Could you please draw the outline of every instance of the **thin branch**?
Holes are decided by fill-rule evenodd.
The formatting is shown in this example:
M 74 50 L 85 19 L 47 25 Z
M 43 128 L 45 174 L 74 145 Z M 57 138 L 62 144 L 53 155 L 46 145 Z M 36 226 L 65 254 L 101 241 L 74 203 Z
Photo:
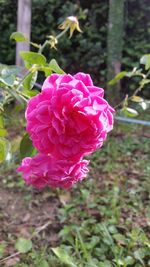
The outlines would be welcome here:
M 20 252 L 17 252 L 7 257 L 2 259 L 1 261 L 0 259 L 0 263 L 2 263 L 16 256 L 20 255 Z

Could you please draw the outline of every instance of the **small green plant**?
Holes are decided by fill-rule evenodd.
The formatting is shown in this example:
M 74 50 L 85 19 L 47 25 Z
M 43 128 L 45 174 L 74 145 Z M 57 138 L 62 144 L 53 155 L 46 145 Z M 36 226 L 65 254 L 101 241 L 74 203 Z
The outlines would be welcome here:
M 139 111 L 140 109 L 145 110 L 150 107 L 150 101 L 141 96 L 142 93 L 143 95 L 143 91 L 150 83 L 150 54 L 145 54 L 147 55 L 142 56 L 140 60 L 140 68 L 134 67 L 132 71 L 128 72 L 129 71 L 123 71 L 117 74 L 108 84 L 113 86 L 114 85 L 118 82 L 125 77 L 130 79 L 136 77 L 138 77 L 138 86 L 134 92 L 135 93 L 131 93 L 131 95 L 126 95 L 125 99 L 120 103 L 116 106 L 116 108 L 121 107 L 121 109 L 119 109 L 119 113 L 123 114 L 124 116 L 135 117 L 139 115 Z M 136 106 L 134 105 L 137 104 Z

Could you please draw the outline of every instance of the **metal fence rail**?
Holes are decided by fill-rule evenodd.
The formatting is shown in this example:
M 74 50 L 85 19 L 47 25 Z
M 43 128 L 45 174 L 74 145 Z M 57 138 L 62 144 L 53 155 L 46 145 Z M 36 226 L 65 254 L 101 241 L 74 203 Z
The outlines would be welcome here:
M 146 121 L 130 118 L 118 116 L 115 116 L 115 120 L 126 123 L 135 124 L 143 125 L 148 126 L 150 126 L 150 121 Z M 35 86 L 40 89 L 42 88 L 42 85 L 38 83 L 35 83 Z M 18 75 L 21 77 L 22 77 L 22 75 Z
M 115 116 L 115 118 L 117 121 L 126 122 L 124 123 L 138 124 L 148 126 L 150 126 L 150 121 L 146 121 L 130 118 L 118 116 Z

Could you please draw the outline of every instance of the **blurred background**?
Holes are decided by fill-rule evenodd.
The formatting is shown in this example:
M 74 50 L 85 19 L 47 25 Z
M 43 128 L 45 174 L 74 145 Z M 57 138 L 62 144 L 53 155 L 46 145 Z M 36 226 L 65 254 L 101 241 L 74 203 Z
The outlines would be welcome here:
M 116 112 L 125 119 L 126 123 L 115 121 L 113 130 L 102 148 L 89 157 L 91 162 L 89 175 L 83 182 L 76 185 L 69 191 L 47 189 L 40 191 L 26 186 L 20 174 L 15 171 L 21 161 L 20 140 L 22 144 L 22 151 L 26 157 L 30 151 L 31 141 L 27 140 L 21 141 L 25 131 L 26 122 L 24 116 L 25 105 L 21 106 L 12 93 L 16 91 L 15 82 L 5 80 L 8 69 L 11 75 L 13 66 L 9 69 L 4 65 L 0 66 L 7 70 L 1 78 L 0 87 L 1 96 L 5 95 L 7 101 L 2 105 L 4 115 L 0 119 L 0 161 L 6 159 L 0 167 L 0 266 L 31 267 L 144 267 L 150 266 L 150 128 L 148 124 L 150 120 L 150 92 L 149 88 L 150 80 L 150 0 L 80 0 L 76 1 L 52 0 L 0 0 L 0 63 L 9 65 L 20 64 L 17 51 L 27 49 L 38 51 L 35 47 L 22 43 L 17 44 L 9 38 L 12 33 L 19 30 L 27 34 L 32 42 L 43 44 L 48 35 L 56 35 L 61 32 L 57 27 L 69 16 L 77 16 L 82 32 L 75 31 L 71 40 L 68 33 L 60 39 L 56 49 L 45 48 L 44 53 L 48 61 L 54 57 L 64 71 L 71 74 L 82 71 L 91 75 L 95 85 L 105 88 L 107 96 L 116 108 Z M 107 83 L 121 71 L 125 71 L 111 85 Z M 37 82 L 41 84 L 44 78 L 40 72 Z M 121 114 L 118 105 L 120 100 L 123 105 Z M 137 124 L 137 119 L 142 120 L 147 125 Z M 138 95 L 132 99 L 132 95 L 138 88 Z M 6 146 L 2 147 L 6 135 L 7 139 Z M 129 121 L 127 116 L 138 118 L 133 118 Z M 19 88 L 18 92 L 22 92 L 23 88 Z M 139 59 L 146 54 L 146 58 Z M 31 88 L 27 92 L 33 93 Z M 15 76 L 17 83 L 19 78 Z
M 33 42 L 42 43 L 45 39 L 46 35 L 56 32 L 59 24 L 68 16 L 74 15 L 78 17 L 83 33 L 81 34 L 76 33 L 72 39 L 70 40 L 66 38 L 61 39 L 58 46 L 58 51 L 52 50 L 46 53 L 48 57 L 55 56 L 59 63 L 66 72 L 74 73 L 80 70 L 91 74 L 96 82 L 103 86 L 106 85 L 106 76 L 107 78 L 106 68 L 107 64 L 108 30 L 109 16 L 109 0 L 93 0 L 89 1 L 83 0 L 78 1 L 48 0 L 33 0 L 31 6 L 32 11 L 31 28 L 31 39 Z M 111 45 L 116 44 L 117 46 L 118 54 L 122 51 L 122 60 L 119 54 L 117 59 L 122 61 L 122 69 L 128 70 L 137 65 L 141 56 L 148 53 L 150 49 L 150 23 L 149 19 L 150 15 L 150 5 L 149 0 L 132 0 L 120 1 L 120 0 L 115 3 L 120 5 L 120 10 L 115 19 L 116 22 L 122 20 L 123 27 L 120 22 L 117 24 Z M 1 0 L 0 14 L 1 20 L 0 29 L 1 35 L 0 52 L 1 50 L 0 58 L 1 62 L 7 64 L 15 64 L 15 45 L 9 39 L 11 33 L 17 30 L 17 0 Z M 119 40 L 118 33 L 120 36 L 120 42 Z

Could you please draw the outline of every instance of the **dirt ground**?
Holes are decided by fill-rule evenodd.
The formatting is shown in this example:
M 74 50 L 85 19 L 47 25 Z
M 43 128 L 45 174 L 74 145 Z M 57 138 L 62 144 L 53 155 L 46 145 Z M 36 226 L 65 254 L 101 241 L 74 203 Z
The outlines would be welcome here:
M 37 248 L 45 243 L 49 243 L 50 246 L 57 246 L 59 239 L 57 234 L 60 229 L 60 225 L 58 217 L 58 208 L 61 204 L 58 197 L 56 193 L 49 190 L 41 192 L 33 189 L 32 190 L 26 187 L 18 188 L 11 188 L 4 186 L 3 182 L 3 178 L 1 175 L 0 180 L 0 220 L 1 224 L 0 231 L 0 244 L 6 243 L 7 247 L 7 254 L 11 254 L 15 252 L 14 245 L 14 240 L 18 237 L 30 238 L 34 234 L 36 239 L 40 238 L 40 243 L 37 244 Z M 20 177 L 15 179 L 21 179 Z

